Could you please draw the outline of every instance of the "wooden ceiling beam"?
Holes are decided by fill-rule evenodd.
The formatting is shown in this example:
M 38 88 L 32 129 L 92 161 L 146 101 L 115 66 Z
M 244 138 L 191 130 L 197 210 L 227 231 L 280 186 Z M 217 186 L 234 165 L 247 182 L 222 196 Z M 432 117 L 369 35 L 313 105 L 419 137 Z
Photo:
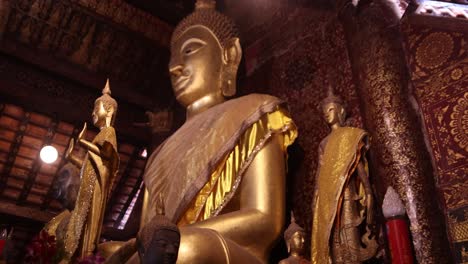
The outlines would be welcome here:
M 43 163 L 42 162 L 40 156 L 40 151 L 44 146 L 49 145 L 50 145 L 55 134 L 55 130 L 57 129 L 58 123 L 57 121 L 53 121 L 51 125 L 48 129 L 48 131 L 43 141 L 43 143 L 40 149 L 37 153 L 37 155 L 33 163 L 31 170 L 30 170 L 23 189 L 19 197 L 17 204 L 21 204 L 26 200 L 33 185 L 35 181 L 37 175 Z
M 7 179 L 9 176 L 14 164 L 15 158 L 18 152 L 23 139 L 24 133 L 25 135 L 27 125 L 29 121 L 30 114 L 26 112 L 25 112 L 20 124 L 19 129 L 16 131 L 15 138 L 14 142 L 12 142 L 8 156 L 7 162 L 6 162 L 2 172 L 1 171 L 0 178 L 0 195 L 3 194 L 4 189 L 5 190 Z
M 46 222 L 48 222 L 51 218 L 55 216 L 55 214 L 50 212 L 39 210 L 37 209 L 24 206 L 20 206 L 10 202 L 2 200 L 0 203 L 0 213 L 17 216 L 25 218 L 31 219 L 45 223 Z

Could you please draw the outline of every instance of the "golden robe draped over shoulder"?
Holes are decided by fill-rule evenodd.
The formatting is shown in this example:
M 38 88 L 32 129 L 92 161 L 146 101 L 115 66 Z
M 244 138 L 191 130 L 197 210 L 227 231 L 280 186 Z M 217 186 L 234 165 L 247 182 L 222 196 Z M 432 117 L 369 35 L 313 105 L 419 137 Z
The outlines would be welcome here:
M 330 254 L 330 238 L 333 226 L 336 220 L 339 209 L 341 205 L 343 191 L 344 187 L 356 168 L 361 159 L 366 160 L 363 156 L 368 147 L 367 140 L 367 133 L 362 129 L 351 127 L 341 127 L 333 131 L 324 140 L 323 153 L 320 154 L 319 165 L 315 186 L 315 191 L 313 205 L 313 221 L 311 243 L 312 248 L 311 253 L 311 262 L 317 264 L 322 264 L 331 263 Z
M 231 199 L 235 193 L 247 168 L 256 155 L 273 134 L 282 134 L 284 150 L 293 142 L 297 135 L 296 128 L 288 113 L 278 98 L 272 96 L 259 94 L 253 94 L 224 102 L 209 109 L 191 118 L 152 154 L 149 159 L 145 171 L 144 179 L 149 193 L 149 208 L 153 208 L 159 193 L 163 194 L 167 216 L 173 221 L 182 225 L 204 220 L 217 215 Z M 154 213 L 149 211 L 146 218 L 150 220 Z
M 96 232 L 100 233 L 106 202 L 118 169 L 119 161 L 115 129 L 112 127 L 104 127 L 91 142 L 99 147 L 109 144 L 113 147 L 110 160 L 105 160 L 90 151 L 86 154 L 83 166 L 80 173 L 81 179 L 80 186 L 74 210 L 72 211 L 67 228 L 65 240 L 65 252 L 70 259 L 73 256 L 80 245 L 81 249 L 81 254 L 86 251 L 92 251 L 99 241 L 85 241 L 91 232 Z M 91 218 L 96 219 L 100 224 L 96 227 L 90 225 Z M 95 208 L 91 216 L 90 207 Z

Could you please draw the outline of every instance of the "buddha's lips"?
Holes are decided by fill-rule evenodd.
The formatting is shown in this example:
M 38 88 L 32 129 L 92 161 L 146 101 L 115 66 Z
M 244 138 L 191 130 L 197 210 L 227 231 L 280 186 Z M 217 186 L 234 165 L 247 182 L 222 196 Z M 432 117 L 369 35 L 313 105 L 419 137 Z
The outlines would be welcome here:
M 177 79 L 175 83 L 174 84 L 174 91 L 176 95 L 176 96 L 182 92 L 187 85 L 190 80 L 190 78 L 188 77 L 182 77 L 178 79 Z

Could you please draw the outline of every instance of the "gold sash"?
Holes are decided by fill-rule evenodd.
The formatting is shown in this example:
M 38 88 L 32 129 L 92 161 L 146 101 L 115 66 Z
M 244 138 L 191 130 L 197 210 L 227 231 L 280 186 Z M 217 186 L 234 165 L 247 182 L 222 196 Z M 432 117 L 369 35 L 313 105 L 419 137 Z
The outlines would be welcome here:
M 362 151 L 367 149 L 366 139 L 367 133 L 362 129 L 350 127 L 342 127 L 332 131 L 328 137 L 324 139 L 326 144 L 323 154 L 319 163 L 319 170 L 315 185 L 315 191 L 313 209 L 313 221 L 311 243 L 312 248 L 311 255 L 311 263 L 321 264 L 330 263 L 330 237 L 333 225 L 340 206 L 341 198 L 344 186 L 356 168 L 361 158 Z

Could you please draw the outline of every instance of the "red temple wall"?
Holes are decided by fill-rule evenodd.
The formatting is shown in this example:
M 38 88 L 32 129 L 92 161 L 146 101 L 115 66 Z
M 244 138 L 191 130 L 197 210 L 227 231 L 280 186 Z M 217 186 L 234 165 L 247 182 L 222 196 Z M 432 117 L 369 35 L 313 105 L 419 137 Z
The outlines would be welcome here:
M 468 59 L 467 55 L 468 43 L 468 35 L 466 31 L 436 27 L 429 25 L 419 25 L 408 20 L 401 26 L 405 37 L 404 43 L 408 65 L 411 74 L 412 92 L 423 121 L 426 142 L 431 153 L 435 173 L 437 187 L 444 206 L 449 236 L 454 257 L 457 263 L 468 262 L 466 254 L 468 247 L 468 110 Z M 466 251 L 463 257 L 462 251 Z

